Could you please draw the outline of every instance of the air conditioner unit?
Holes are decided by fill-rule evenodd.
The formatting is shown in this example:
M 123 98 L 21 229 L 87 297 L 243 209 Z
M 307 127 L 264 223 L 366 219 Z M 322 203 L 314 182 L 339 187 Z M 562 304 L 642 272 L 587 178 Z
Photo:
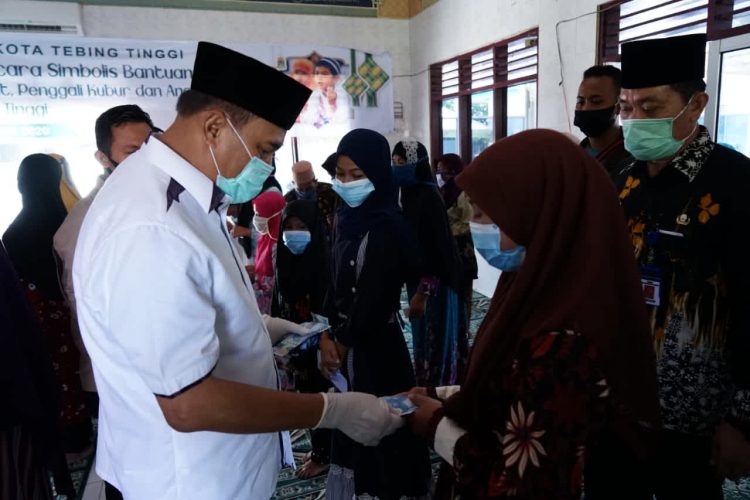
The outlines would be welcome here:
M 9 32 L 16 33 L 24 33 L 72 35 L 83 35 L 81 25 L 65 24 L 43 23 L 35 22 L 8 20 L 0 20 L 0 33 L 5 33 Z

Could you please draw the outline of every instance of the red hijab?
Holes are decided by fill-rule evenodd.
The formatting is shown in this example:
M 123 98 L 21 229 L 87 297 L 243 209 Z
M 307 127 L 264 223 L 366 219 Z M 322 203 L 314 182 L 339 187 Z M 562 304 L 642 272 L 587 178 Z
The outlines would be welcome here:
M 261 194 L 253 200 L 254 211 L 257 216 L 268 218 L 268 234 L 259 234 L 254 269 L 257 276 L 262 277 L 274 277 L 274 270 L 273 251 L 277 242 L 275 238 L 279 235 L 279 230 L 281 222 L 281 214 L 286 203 L 284 198 L 279 192 L 275 191 L 267 191 Z
M 478 206 L 515 242 L 528 248 L 524 264 L 517 273 L 503 273 L 474 345 L 465 383 L 460 393 L 446 402 L 446 415 L 469 427 L 488 428 L 492 423 L 484 420 L 483 410 L 490 387 L 512 361 L 521 340 L 544 333 L 569 329 L 589 338 L 597 349 L 601 366 L 610 385 L 615 401 L 638 419 L 655 422 L 658 412 L 655 359 L 639 275 L 627 235 L 625 220 L 614 187 L 604 169 L 564 135 L 550 130 L 530 130 L 501 140 L 481 153 L 457 179 L 457 183 Z

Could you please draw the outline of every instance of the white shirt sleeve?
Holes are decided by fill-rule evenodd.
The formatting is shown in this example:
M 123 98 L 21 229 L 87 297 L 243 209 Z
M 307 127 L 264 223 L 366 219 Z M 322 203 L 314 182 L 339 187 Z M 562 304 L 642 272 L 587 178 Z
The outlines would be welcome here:
M 212 299 L 213 282 L 210 263 L 204 252 L 199 252 L 185 239 L 165 226 L 152 225 L 121 231 L 109 239 L 98 258 L 112 259 L 103 265 L 108 271 L 103 278 L 110 292 L 107 302 L 108 322 L 114 342 L 119 345 L 136 373 L 141 377 L 152 393 L 167 396 L 175 394 L 210 374 L 219 359 L 219 342 L 215 331 L 216 311 Z
M 440 421 L 436 429 L 434 440 L 434 449 L 441 457 L 449 463 L 453 464 L 454 453 L 455 445 L 460 438 L 466 434 L 465 430 L 458 426 L 455 422 L 445 416 Z

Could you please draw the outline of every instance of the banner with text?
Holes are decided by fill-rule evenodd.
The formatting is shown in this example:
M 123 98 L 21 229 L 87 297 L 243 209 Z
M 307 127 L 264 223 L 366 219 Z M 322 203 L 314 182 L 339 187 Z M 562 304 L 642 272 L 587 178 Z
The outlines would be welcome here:
M 184 89 L 189 88 L 197 42 L 106 39 L 52 35 L 4 35 L 0 36 L 0 163 L 19 163 L 23 156 L 35 152 L 55 152 L 67 157 L 73 168 L 80 159 L 90 163 L 94 149 L 94 123 L 98 115 L 110 107 L 128 103 L 137 104 L 150 114 L 158 127 L 166 128 L 174 117 L 176 100 Z M 287 138 L 298 137 L 303 144 L 306 137 L 331 139 L 340 137 L 352 128 L 365 127 L 387 133 L 393 130 L 392 62 L 389 54 L 372 54 L 352 49 L 298 45 L 224 43 L 228 47 L 251 56 L 288 74 L 309 87 L 314 92 Z

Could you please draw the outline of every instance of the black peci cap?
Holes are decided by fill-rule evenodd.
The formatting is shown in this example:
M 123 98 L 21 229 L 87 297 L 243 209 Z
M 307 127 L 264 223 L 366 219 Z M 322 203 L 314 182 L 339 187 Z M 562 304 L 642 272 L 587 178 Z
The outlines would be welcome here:
M 706 34 L 696 34 L 668 38 L 643 40 L 624 43 L 621 48 L 622 88 L 633 89 L 652 87 L 703 79 L 705 75 Z
M 238 106 L 286 130 L 291 129 L 312 92 L 308 88 L 281 72 L 251 57 L 213 43 L 201 41 L 198 45 L 191 84 L 191 89 L 195 90 Z

